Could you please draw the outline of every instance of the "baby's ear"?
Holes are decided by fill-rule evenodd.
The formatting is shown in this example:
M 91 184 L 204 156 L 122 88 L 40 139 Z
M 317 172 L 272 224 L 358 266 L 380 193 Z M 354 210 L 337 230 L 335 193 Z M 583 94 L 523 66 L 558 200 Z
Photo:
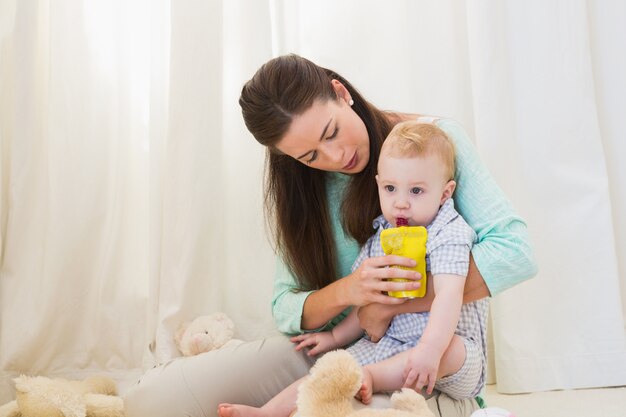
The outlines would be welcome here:
M 447 199 L 451 198 L 454 192 L 456 187 L 456 183 L 454 180 L 450 180 L 445 186 L 442 195 L 440 202 L 440 205 L 444 203 Z

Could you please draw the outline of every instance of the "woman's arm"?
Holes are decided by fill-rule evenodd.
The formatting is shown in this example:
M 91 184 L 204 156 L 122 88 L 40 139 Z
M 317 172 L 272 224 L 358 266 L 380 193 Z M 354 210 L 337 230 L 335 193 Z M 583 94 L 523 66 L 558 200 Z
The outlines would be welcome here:
M 358 315 L 361 326 L 368 334 L 373 342 L 377 342 L 385 333 L 392 319 L 395 315 L 405 313 L 430 311 L 434 297 L 433 284 L 430 273 L 427 282 L 428 288 L 425 297 L 408 300 L 404 304 L 396 305 L 370 304 L 359 309 Z M 490 296 L 489 290 L 481 276 L 472 257 L 470 255 L 469 269 L 467 278 L 465 282 L 463 298 L 463 303 L 469 303 Z
M 388 296 L 382 292 L 401 291 L 419 288 L 419 282 L 411 282 L 407 283 L 384 281 L 388 278 L 406 278 L 414 280 L 418 280 L 420 276 L 417 272 L 409 270 L 388 267 L 396 265 L 407 266 L 414 266 L 414 261 L 407 258 L 390 255 L 365 259 L 353 273 L 319 290 L 312 292 L 306 299 L 304 303 L 301 321 L 301 327 L 305 330 L 312 330 L 317 329 L 325 325 L 334 317 L 349 306 L 363 306 L 373 303 L 390 306 L 402 305 L 406 300 Z
M 272 311 L 275 323 L 280 331 L 287 334 L 298 334 L 304 331 L 320 330 L 330 323 L 334 325 L 347 315 L 341 313 L 351 306 L 362 306 L 372 303 L 379 303 L 383 305 L 398 305 L 404 303 L 404 300 L 385 295 L 382 292 L 412 290 L 420 287 L 418 282 L 411 282 L 405 283 L 384 281 L 388 278 L 397 277 L 418 280 L 420 276 L 415 271 L 386 267 L 396 265 L 409 267 L 414 266 L 414 261 L 408 258 L 390 255 L 365 259 L 353 273 L 332 283 L 321 289 L 313 291 L 299 291 L 296 280 L 283 262 L 279 258 L 277 263 L 272 304 Z
M 514 210 L 509 200 L 481 160 L 472 142 L 460 123 L 450 119 L 442 119 L 435 123 L 454 141 L 456 153 L 456 169 L 455 178 L 457 185 L 454 197 L 457 210 L 476 233 L 478 238 L 471 250 L 475 264 L 489 292 L 493 296 L 535 275 L 537 270 L 526 225 L 524 221 Z M 477 282 L 473 281 L 470 288 L 474 287 Z

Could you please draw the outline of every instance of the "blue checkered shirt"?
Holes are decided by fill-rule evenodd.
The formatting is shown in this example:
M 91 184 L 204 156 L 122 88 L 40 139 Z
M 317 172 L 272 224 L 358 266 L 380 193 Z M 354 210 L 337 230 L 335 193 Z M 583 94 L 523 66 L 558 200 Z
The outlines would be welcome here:
M 470 250 L 477 235 L 454 208 L 454 201 L 450 198 L 441 207 L 435 219 L 427 228 L 428 234 L 426 260 L 426 268 L 432 275 L 451 274 L 468 276 Z M 349 350 L 362 365 L 378 362 L 415 346 L 421 337 L 428 322 L 429 312 L 400 314 L 394 317 L 386 333 L 377 344 L 356 342 Z M 463 304 L 455 333 L 476 345 L 481 351 L 479 360 L 482 364 L 483 373 L 480 386 L 483 382 L 486 365 L 486 325 L 488 305 L 487 298 L 475 302 Z M 374 219 L 373 226 L 377 231 L 365 244 L 353 266 L 353 272 L 366 258 L 385 255 L 379 240 L 382 230 L 393 227 L 382 215 Z

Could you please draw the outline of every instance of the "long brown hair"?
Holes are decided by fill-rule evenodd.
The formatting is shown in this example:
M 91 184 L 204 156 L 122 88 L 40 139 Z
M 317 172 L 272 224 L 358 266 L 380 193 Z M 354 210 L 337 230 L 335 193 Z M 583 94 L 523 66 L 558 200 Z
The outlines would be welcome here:
M 310 168 L 289 156 L 280 153 L 275 146 L 287 132 L 294 117 L 303 114 L 317 101 L 339 100 L 330 82 L 334 79 L 340 81 L 346 88 L 354 101 L 353 109 L 365 123 L 369 137 L 370 157 L 367 165 L 362 172 L 352 175 L 342 203 L 342 222 L 345 232 L 362 245 L 372 233 L 372 220 L 380 214 L 375 175 L 380 147 L 392 127 L 384 113 L 366 101 L 350 83 L 334 71 L 321 67 L 298 55 L 291 54 L 272 59 L 263 65 L 243 87 L 239 101 L 246 126 L 258 142 L 267 147 L 265 177 L 265 210 L 269 228 L 273 231 L 276 248 L 298 281 L 302 290 L 320 289 L 337 279 L 337 259 L 326 192 L 326 172 Z

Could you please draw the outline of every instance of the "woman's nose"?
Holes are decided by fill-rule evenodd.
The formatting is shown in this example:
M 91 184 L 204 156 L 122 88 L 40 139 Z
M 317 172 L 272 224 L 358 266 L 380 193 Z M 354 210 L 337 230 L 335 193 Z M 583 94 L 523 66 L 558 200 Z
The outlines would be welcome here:
M 344 152 L 342 148 L 338 146 L 334 143 L 327 143 L 322 147 L 321 151 L 328 162 L 335 164 L 343 162 L 343 158 Z

